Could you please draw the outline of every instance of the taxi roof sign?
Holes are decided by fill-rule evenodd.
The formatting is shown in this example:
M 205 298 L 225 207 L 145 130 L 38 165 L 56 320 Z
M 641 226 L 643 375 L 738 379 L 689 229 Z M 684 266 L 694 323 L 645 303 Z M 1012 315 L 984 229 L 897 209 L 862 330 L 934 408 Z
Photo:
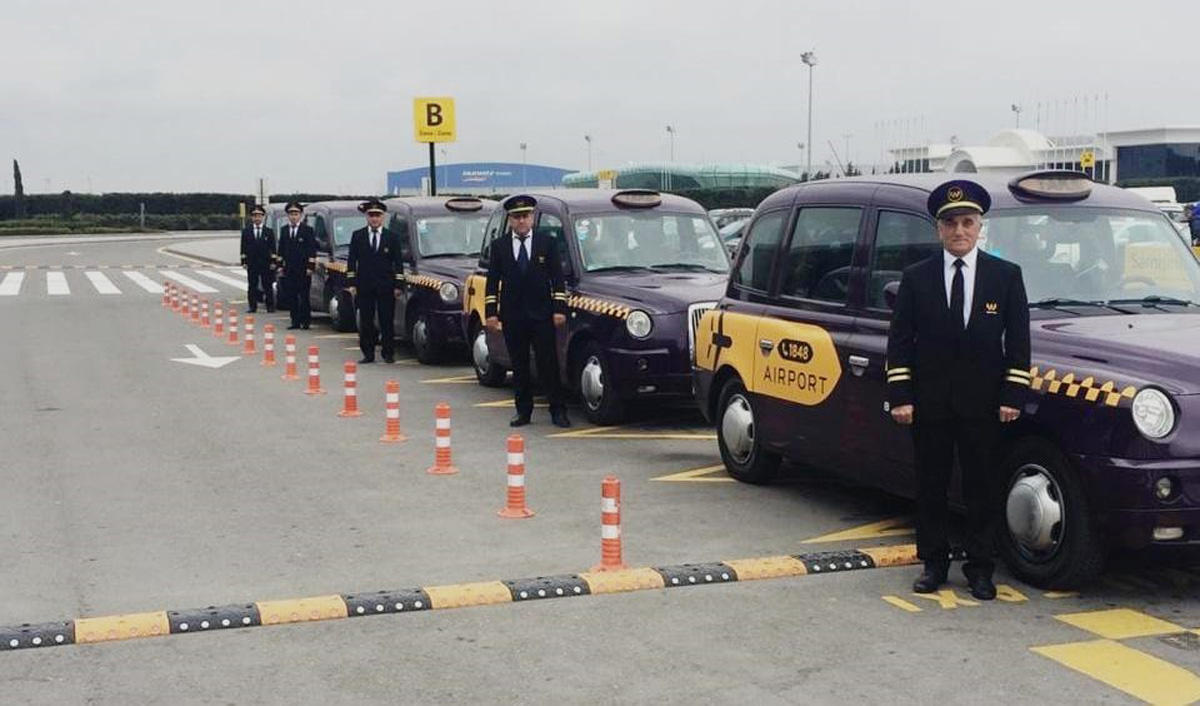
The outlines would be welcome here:
M 432 143 L 452 142 L 456 141 L 456 127 L 454 99 L 450 97 L 416 97 L 413 102 L 413 117 L 415 142 Z
M 652 190 L 638 189 L 631 189 L 618 192 L 612 196 L 612 201 L 615 205 L 634 208 L 651 208 L 661 205 L 662 201 L 662 197 L 660 193 Z
M 1081 200 L 1088 197 L 1092 190 L 1093 182 L 1086 173 L 1069 170 L 1048 170 L 1028 174 L 1018 177 L 1009 182 L 1009 188 L 1015 195 L 1054 200 L 1065 201 Z
M 460 212 L 470 212 L 482 210 L 483 204 L 479 198 L 471 197 L 455 197 L 449 199 L 445 202 L 445 206 L 448 210 Z

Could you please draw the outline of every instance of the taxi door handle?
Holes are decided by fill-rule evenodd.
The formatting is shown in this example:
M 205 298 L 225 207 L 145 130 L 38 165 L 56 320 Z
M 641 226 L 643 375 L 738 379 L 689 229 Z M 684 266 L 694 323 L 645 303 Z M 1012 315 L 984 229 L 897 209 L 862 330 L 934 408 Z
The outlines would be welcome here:
M 759 344 L 760 349 L 765 352 L 770 352 L 774 348 L 774 344 L 771 340 L 765 339 L 760 339 Z
M 850 355 L 848 360 L 851 366 L 862 368 L 868 367 L 870 360 L 865 357 L 856 355 Z

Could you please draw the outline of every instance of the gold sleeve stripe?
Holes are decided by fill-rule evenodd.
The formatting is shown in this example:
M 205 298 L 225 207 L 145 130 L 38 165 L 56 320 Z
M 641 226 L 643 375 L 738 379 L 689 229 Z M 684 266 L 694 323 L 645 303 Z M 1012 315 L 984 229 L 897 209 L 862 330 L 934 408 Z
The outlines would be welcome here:
M 889 375 L 894 374 L 911 373 L 911 369 L 907 367 L 899 367 L 895 368 L 891 368 L 887 371 Z
M 1014 368 L 1015 369 L 1008 369 L 1007 374 L 1010 375 L 1031 379 L 1032 375 L 1028 371 Z
M 887 382 L 891 383 L 911 381 L 911 377 L 908 375 L 900 375 L 902 376 L 889 377 Z
M 1007 383 L 1008 382 L 1023 386 L 1029 386 L 1032 382 L 1029 380 L 1020 378 L 1018 377 L 1010 376 L 1006 378 Z

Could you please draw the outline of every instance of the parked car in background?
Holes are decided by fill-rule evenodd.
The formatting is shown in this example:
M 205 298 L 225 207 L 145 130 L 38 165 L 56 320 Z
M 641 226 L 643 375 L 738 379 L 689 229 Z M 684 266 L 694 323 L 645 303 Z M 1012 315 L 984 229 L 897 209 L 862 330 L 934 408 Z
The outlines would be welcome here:
M 738 220 L 743 220 L 753 215 L 755 209 L 746 207 L 740 207 L 736 208 L 729 208 L 713 209 L 708 211 L 708 215 L 712 219 L 715 226 L 719 229 L 732 222 Z

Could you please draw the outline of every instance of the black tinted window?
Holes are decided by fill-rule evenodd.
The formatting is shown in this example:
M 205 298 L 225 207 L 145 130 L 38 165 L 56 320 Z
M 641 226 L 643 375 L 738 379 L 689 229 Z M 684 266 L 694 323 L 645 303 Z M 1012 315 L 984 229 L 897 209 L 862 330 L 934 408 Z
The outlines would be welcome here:
M 780 294 L 784 296 L 839 302 L 846 300 L 852 258 L 858 235 L 862 212 L 859 208 L 835 208 L 813 207 L 803 209 L 799 212 L 784 263 L 783 281 Z
M 773 262 L 777 256 L 787 216 L 787 211 L 776 211 L 760 216 L 753 224 L 743 243 L 741 250 L 741 258 L 736 269 L 731 277 L 733 283 L 749 288 L 765 291 L 769 285 Z
M 900 282 L 902 272 L 906 267 L 935 254 L 940 250 L 935 225 L 923 217 L 913 214 L 888 211 L 880 211 L 872 256 L 872 268 L 867 287 L 867 307 L 889 309 L 884 290 L 890 282 Z

